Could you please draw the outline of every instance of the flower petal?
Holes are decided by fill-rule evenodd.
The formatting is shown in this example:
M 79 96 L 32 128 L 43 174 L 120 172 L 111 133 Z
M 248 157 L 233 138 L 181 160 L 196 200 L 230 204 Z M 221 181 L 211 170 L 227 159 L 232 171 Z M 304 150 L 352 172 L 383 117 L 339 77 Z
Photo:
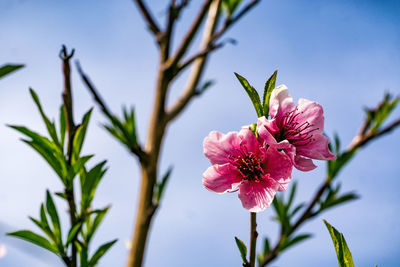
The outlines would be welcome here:
M 243 127 L 239 133 L 239 136 L 241 140 L 240 145 L 241 148 L 244 148 L 249 152 L 255 153 L 257 155 L 259 154 L 260 148 L 259 150 L 260 144 L 260 143 L 257 138 L 251 130 L 247 127 Z
M 281 85 L 277 87 L 272 91 L 269 105 L 270 113 L 271 118 L 275 118 L 279 120 L 284 114 L 293 110 L 294 110 L 293 98 L 291 96 L 288 91 L 288 89 L 285 85 Z
M 264 173 L 274 180 L 279 184 L 278 191 L 284 191 L 287 187 L 290 182 L 293 165 L 292 161 L 289 156 L 282 152 L 277 151 L 274 147 L 270 147 L 267 151 L 267 155 L 265 160 L 263 164 Z
M 258 118 L 257 123 L 257 131 L 260 138 L 264 143 L 271 145 L 276 145 L 277 143 L 276 139 L 274 138 L 274 134 L 279 130 L 276 125 L 275 120 L 267 120 L 265 116 Z
M 300 98 L 298 102 L 297 108 L 297 112 L 296 113 L 298 114 L 295 121 L 301 124 L 305 122 L 307 122 L 312 125 L 312 129 L 317 129 L 313 132 L 316 133 L 323 133 L 324 127 L 324 118 L 323 109 L 321 105 L 319 103 L 304 99 Z
M 234 189 L 242 182 L 242 178 L 240 174 L 237 169 L 229 164 L 225 164 L 223 165 L 214 165 L 208 168 L 203 174 L 203 185 L 209 190 L 218 193 L 224 193 L 230 190 Z
M 312 160 L 308 158 L 303 157 L 299 155 L 296 155 L 294 159 L 294 165 L 298 170 L 303 171 L 310 171 L 316 168 L 318 166 L 314 165 L 314 164 Z
M 329 143 L 329 139 L 323 135 L 321 134 L 314 134 L 312 138 L 314 140 L 307 145 L 301 147 L 297 147 L 296 154 L 308 157 L 312 159 L 323 160 L 335 160 L 336 156 L 330 152 L 328 145 Z
M 204 140 L 203 144 L 204 152 L 205 156 L 210 160 L 211 164 L 223 164 L 228 163 L 228 156 L 236 153 L 234 150 L 240 146 L 240 139 L 237 132 L 230 132 L 226 135 L 213 130 Z
M 275 195 L 276 191 L 279 186 L 272 178 L 267 180 L 257 181 L 244 181 L 239 187 L 239 192 L 238 196 L 242 203 L 243 207 L 251 212 L 259 212 L 264 210 L 269 207 Z

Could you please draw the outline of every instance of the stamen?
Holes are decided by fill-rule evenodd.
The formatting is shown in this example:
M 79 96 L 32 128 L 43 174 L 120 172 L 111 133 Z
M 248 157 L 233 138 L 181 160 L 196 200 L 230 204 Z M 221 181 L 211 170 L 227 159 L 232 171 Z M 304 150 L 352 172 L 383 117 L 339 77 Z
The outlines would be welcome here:
M 288 140 L 292 144 L 296 146 L 305 146 L 316 140 L 313 137 L 313 132 L 319 130 L 319 128 L 313 128 L 314 125 L 306 121 L 300 124 L 300 123 L 295 121 L 298 116 L 305 112 L 298 112 L 297 107 L 291 111 L 286 113 L 277 123 L 279 130 L 275 135 L 276 140 L 279 142 L 284 140 Z
M 235 155 L 229 155 L 228 158 L 229 163 L 236 167 L 243 177 L 244 180 L 259 181 L 263 175 L 264 172 L 262 167 L 262 163 L 263 158 L 257 156 L 252 152 L 248 152 L 247 148 L 242 144 L 239 149 L 235 149 L 238 153 Z

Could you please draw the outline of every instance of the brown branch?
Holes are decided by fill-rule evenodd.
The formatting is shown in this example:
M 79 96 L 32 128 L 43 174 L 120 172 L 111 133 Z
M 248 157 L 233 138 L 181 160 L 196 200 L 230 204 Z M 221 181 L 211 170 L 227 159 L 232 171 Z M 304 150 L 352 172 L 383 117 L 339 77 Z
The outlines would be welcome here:
M 159 27 L 151 14 L 148 8 L 142 0 L 134 0 L 134 1 L 138 7 L 138 8 L 142 15 L 148 25 L 149 28 L 153 33 L 157 39 L 160 37 L 161 31 Z
M 226 19 L 222 27 L 216 32 L 211 40 L 211 42 L 213 42 L 220 38 L 228 29 L 238 21 L 247 13 L 261 1 L 259 0 L 253 0 L 242 9 L 236 16 L 229 18 Z
M 292 234 L 305 222 L 317 215 L 313 210 L 316 205 L 319 201 L 321 197 L 329 187 L 331 183 L 333 177 L 326 177 L 325 181 L 319 188 L 316 192 L 314 196 L 307 206 L 307 207 L 293 225 L 288 235 Z M 364 146 L 371 141 L 386 134 L 390 132 L 400 125 L 400 118 L 399 118 L 393 122 L 389 125 L 383 129 L 373 133 L 361 134 L 365 131 L 364 127 L 361 127 L 360 132 L 356 135 L 363 136 L 355 142 L 351 144 L 345 153 L 348 152 L 354 151 Z M 281 243 L 288 237 L 281 233 L 280 237 L 273 249 L 269 252 L 261 263 L 259 263 L 259 266 L 262 267 L 273 261 L 281 252 L 280 247 Z
M 185 54 L 197 32 L 203 20 L 206 15 L 212 1 L 213 0 L 205 0 L 202 7 L 201 8 L 188 31 L 182 41 L 174 56 L 166 63 L 167 67 L 173 67 L 177 65 L 180 60 Z
M 251 211 L 250 216 L 251 217 L 250 222 L 251 226 L 250 231 L 250 252 L 249 263 L 250 267 L 254 267 L 255 266 L 256 258 L 256 243 L 258 235 L 256 228 L 257 227 L 256 218 L 257 213 Z
M 207 58 L 208 53 L 206 56 L 200 57 L 193 61 L 193 66 L 187 83 L 184 91 L 180 98 L 176 101 L 174 105 L 167 111 L 167 121 L 173 120 L 176 116 L 180 114 L 190 101 L 196 94 L 196 89 L 199 82 L 204 69 Z M 208 48 L 215 30 L 216 25 L 218 21 L 220 15 L 219 11 L 222 0 L 214 0 L 210 6 L 207 18 L 205 29 L 203 33 L 202 41 L 200 46 L 200 50 L 204 51 Z
M 72 165 L 73 149 L 73 142 L 77 128 L 74 122 L 73 115 L 73 104 L 71 84 L 71 78 L 70 59 L 73 57 L 74 51 L 73 49 L 69 55 L 66 48 L 64 45 L 63 45 L 59 55 L 62 61 L 62 65 L 64 76 L 64 90 L 62 94 L 63 103 L 64 107 L 67 128 L 68 138 L 68 149 L 67 153 L 68 157 L 67 159 L 69 167 Z M 69 213 L 70 217 L 71 229 L 76 223 L 76 206 L 74 196 L 74 186 L 73 181 L 68 181 L 65 189 L 65 193 L 69 208 Z M 77 267 L 77 248 L 75 244 L 76 236 L 71 243 L 71 254 L 70 261 L 68 266 L 73 267 Z
M 180 65 L 179 65 L 177 70 L 176 72 L 178 73 L 185 69 L 187 67 L 191 65 L 194 61 L 198 59 L 203 58 L 209 54 L 210 53 L 224 46 L 224 43 L 218 43 L 220 44 L 212 45 L 208 46 L 207 48 L 202 51 L 201 51 L 187 59 L 187 60 Z
M 365 145 L 375 138 L 382 136 L 392 131 L 397 127 L 400 126 L 400 118 L 399 118 L 393 122 L 383 129 L 366 135 L 357 142 L 353 143 L 350 147 L 349 150 L 352 150 L 357 149 Z

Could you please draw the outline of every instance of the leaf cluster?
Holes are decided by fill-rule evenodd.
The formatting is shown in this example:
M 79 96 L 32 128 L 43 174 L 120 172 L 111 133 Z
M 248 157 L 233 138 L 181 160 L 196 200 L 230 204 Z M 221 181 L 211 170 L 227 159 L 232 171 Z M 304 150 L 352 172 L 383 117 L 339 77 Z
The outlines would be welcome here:
M 256 89 L 252 86 L 249 83 L 245 78 L 240 75 L 236 73 L 235 74 L 237 78 L 248 95 L 252 103 L 258 117 L 266 116 L 264 117 L 268 118 L 269 114 L 269 103 L 270 97 L 272 92 L 275 87 L 277 74 L 277 69 L 270 77 L 265 84 L 262 102 L 261 101 L 260 97 Z
M 44 236 L 28 230 L 17 231 L 9 234 L 40 246 L 58 255 L 68 267 L 71 263 L 71 258 L 68 254 L 72 243 L 79 249 L 80 266 L 95 266 L 100 258 L 117 240 L 112 241 L 104 244 L 97 249 L 92 256 L 88 256 L 89 244 L 109 208 L 109 207 L 92 211 L 91 205 L 98 185 L 106 171 L 106 161 L 103 161 L 88 169 L 85 164 L 94 156 L 81 154 L 92 110 L 85 113 L 80 124 L 76 128 L 71 140 L 67 140 L 72 149 L 68 151 L 66 139 L 67 130 L 66 119 L 66 112 L 63 105 L 60 109 L 59 126 L 57 130 L 55 122 L 50 120 L 44 112 L 38 96 L 31 88 L 30 90 L 31 95 L 38 109 L 47 130 L 47 137 L 29 129 L 25 126 L 9 125 L 26 137 L 22 140 L 36 151 L 50 166 L 58 176 L 64 187 L 64 191 L 55 193 L 59 197 L 68 203 L 70 215 L 73 219 L 66 235 L 62 233 L 60 218 L 54 201 L 49 191 L 46 192 L 46 201 L 41 205 L 38 219 L 30 217 L 31 221 L 46 235 Z M 76 209 L 73 189 L 76 176 L 79 176 L 81 198 L 80 203 L 80 208 Z

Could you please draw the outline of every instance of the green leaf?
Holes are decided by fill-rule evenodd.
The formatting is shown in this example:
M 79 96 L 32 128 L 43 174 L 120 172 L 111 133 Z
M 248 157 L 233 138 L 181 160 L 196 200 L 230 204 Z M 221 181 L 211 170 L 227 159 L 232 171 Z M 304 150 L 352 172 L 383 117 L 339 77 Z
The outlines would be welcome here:
M 215 84 L 215 81 L 213 80 L 208 80 L 197 89 L 196 88 L 195 95 L 198 96 L 202 94 L 211 87 L 211 86 Z
M 88 254 L 87 247 L 83 244 L 80 242 L 78 241 L 75 243 L 79 253 L 80 263 L 80 267 L 88 267 Z
M 244 264 L 247 264 L 247 258 L 246 260 L 247 252 L 247 248 L 243 241 L 242 242 L 239 238 L 235 237 L 236 244 L 240 252 L 241 256 L 242 259 Z
M 112 241 L 104 244 L 98 248 L 90 260 L 88 266 L 91 267 L 96 265 L 98 261 L 111 247 L 116 241 L 117 243 L 117 239 L 116 239 Z
M 105 164 L 106 164 L 106 161 L 103 161 L 93 167 L 90 171 L 83 175 L 81 175 L 81 179 L 82 201 L 81 206 L 82 204 L 82 209 L 85 210 L 89 207 L 95 193 L 95 191 L 101 179 L 104 175 L 107 169 L 103 169 Z
M 60 164 L 59 162 L 54 156 L 52 152 L 45 149 L 36 142 L 35 141 L 21 140 L 30 146 L 40 154 L 52 168 L 61 179 L 65 185 L 65 175 L 63 172 L 63 168 Z
M 48 190 L 46 192 L 46 208 L 52 222 L 53 228 L 54 233 L 57 238 L 57 243 L 62 243 L 62 236 L 59 218 L 57 210 L 53 200 Z
M 162 178 L 161 182 L 156 184 L 155 197 L 155 201 L 157 204 L 160 203 L 161 198 L 164 191 L 164 189 L 172 171 L 172 167 L 170 167 L 167 171 L 163 178 Z
M 68 246 L 71 242 L 77 235 L 78 234 L 80 229 L 81 229 L 82 224 L 80 223 L 78 223 L 71 228 L 68 234 L 66 242 L 65 247 L 69 247 Z
M 293 184 L 290 192 L 289 199 L 286 206 L 287 210 L 289 210 L 293 202 L 295 194 L 296 194 L 297 184 L 297 182 L 294 182 Z
M 16 65 L 8 64 L 7 64 L 0 67 L 0 79 L 9 74 L 23 67 L 25 66 L 21 64 Z
M 66 120 L 65 109 L 63 105 L 60 108 L 60 142 L 63 149 L 64 147 L 66 131 Z
M 46 233 L 46 234 L 50 239 L 54 241 L 55 237 L 54 239 L 54 235 L 51 230 L 51 229 L 47 227 L 40 221 L 32 217 L 29 217 L 29 219 L 45 233 Z
M 60 142 L 59 142 L 56 130 L 54 123 L 51 122 L 45 114 L 42 108 L 39 98 L 33 89 L 30 88 L 30 93 L 37 107 L 46 126 L 48 132 L 54 143 L 62 150 L 62 148 Z
M 261 103 L 260 98 L 257 92 L 248 82 L 245 78 L 236 73 L 234 73 L 241 84 L 249 96 L 251 100 L 256 111 L 258 117 L 262 117 L 263 115 L 263 109 Z
M 95 232 L 99 226 L 103 219 L 109 209 L 109 207 L 107 207 L 103 209 L 99 211 L 98 211 L 93 221 L 88 230 L 86 238 L 86 242 L 89 243 Z
M 80 173 L 82 169 L 83 169 L 85 165 L 93 156 L 94 155 L 87 155 L 89 156 L 85 156 L 78 158 L 78 160 L 73 163 L 69 171 L 69 177 L 72 185 L 73 178 L 77 175 L 76 174 Z
M 351 192 L 338 197 L 337 198 L 336 194 L 327 199 L 323 202 L 320 205 L 320 211 L 325 210 L 329 208 L 331 208 L 338 205 L 346 203 L 346 202 L 358 199 L 359 197 L 358 195 L 352 192 Z
M 351 253 L 348 247 L 344 237 L 343 234 L 338 231 L 331 225 L 327 222 L 328 221 L 323 220 L 331 236 L 336 252 L 339 265 L 339 267 L 354 267 L 354 265 Z
M 125 106 L 123 109 L 124 119 L 123 128 L 126 130 L 121 132 L 124 134 L 125 134 L 125 138 L 127 139 L 130 146 L 132 146 L 136 144 L 137 142 L 136 127 L 136 123 L 134 109 L 133 107 L 132 107 L 129 112 Z
M 22 231 L 11 232 L 13 233 L 8 233 L 7 235 L 16 237 L 27 241 L 42 247 L 56 254 L 57 255 L 59 255 L 58 252 L 57 248 L 53 245 L 45 238 L 44 237 L 32 232 L 28 230 L 20 230 Z
M 301 234 L 289 240 L 286 240 L 284 244 L 281 248 L 282 250 L 285 249 L 286 249 L 294 245 L 311 237 L 313 236 L 310 234 Z
M 269 105 L 270 97 L 272 92 L 275 87 L 277 74 L 277 70 L 276 70 L 267 81 L 264 88 L 263 99 L 263 114 L 267 119 L 269 115 Z
M 234 13 L 242 1 L 243 0 L 223 0 L 222 2 L 222 6 L 225 11 L 226 11 L 228 19 L 229 18 L 234 14 Z
M 79 157 L 82 147 L 86 133 L 89 121 L 90 121 L 91 113 L 92 113 L 92 109 L 90 109 L 84 116 L 82 120 L 82 122 L 77 129 L 74 137 L 73 144 L 73 151 L 75 158 L 79 158 Z
M 258 254 L 257 257 L 257 259 L 259 263 L 263 262 L 264 258 L 270 251 L 270 245 L 269 240 L 266 236 L 266 238 L 264 238 L 264 245 L 263 252 Z
M 297 205 L 290 213 L 289 217 L 291 217 L 291 218 L 299 211 L 305 206 L 305 203 L 300 203 L 302 204 Z

